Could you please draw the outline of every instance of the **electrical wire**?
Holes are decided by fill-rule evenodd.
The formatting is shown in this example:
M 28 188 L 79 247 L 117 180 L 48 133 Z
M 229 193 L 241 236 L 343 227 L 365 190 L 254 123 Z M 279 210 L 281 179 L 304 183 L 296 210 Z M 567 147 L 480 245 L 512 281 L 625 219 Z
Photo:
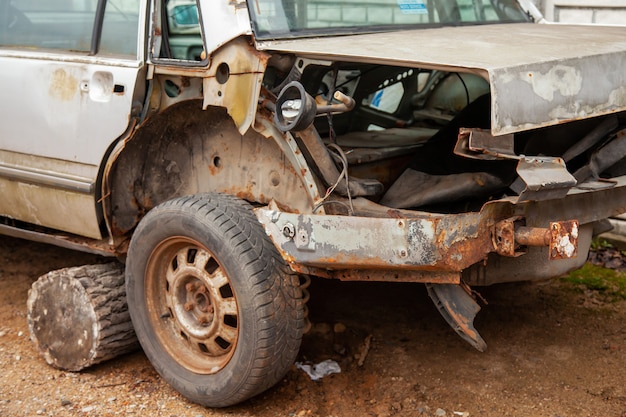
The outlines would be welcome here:
M 326 146 L 333 151 L 333 155 L 342 163 L 342 169 L 335 183 L 327 189 L 326 194 L 319 203 L 317 203 L 313 209 L 314 212 L 324 205 L 332 203 L 337 203 L 346 206 L 349 212 L 349 215 L 354 216 L 354 209 L 350 189 L 347 157 L 341 148 L 337 145 L 331 143 Z M 349 206 L 342 202 L 334 201 L 326 201 L 340 183 L 345 178 L 347 198 L 348 196 Z
M 350 189 L 348 170 L 348 163 L 347 158 L 345 154 L 342 149 L 337 145 L 332 143 L 327 146 L 334 151 L 335 151 L 339 159 L 342 164 L 342 171 L 337 181 L 337 185 L 341 180 L 343 176 L 345 179 L 346 187 L 346 191 L 349 203 L 350 209 L 350 215 L 354 215 L 354 209 Z

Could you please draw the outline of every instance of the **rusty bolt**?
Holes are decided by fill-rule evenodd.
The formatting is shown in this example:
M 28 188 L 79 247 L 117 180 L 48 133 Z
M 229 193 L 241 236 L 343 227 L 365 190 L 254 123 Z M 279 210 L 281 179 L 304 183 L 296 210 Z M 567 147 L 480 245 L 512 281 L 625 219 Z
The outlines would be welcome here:
M 292 238 L 295 236 L 295 229 L 294 225 L 290 223 L 286 223 L 284 226 L 282 231 L 284 236 L 291 239 Z
M 194 309 L 195 305 L 193 302 L 189 301 L 190 302 L 185 303 L 184 308 L 186 311 L 190 311 Z
M 206 286 L 202 285 L 201 286 L 200 285 L 198 289 L 197 287 L 197 291 L 202 294 L 203 294 L 207 293 L 207 289 Z
M 197 284 L 193 283 L 187 283 L 185 286 L 186 291 L 188 292 L 192 292 L 196 290 L 197 286 Z

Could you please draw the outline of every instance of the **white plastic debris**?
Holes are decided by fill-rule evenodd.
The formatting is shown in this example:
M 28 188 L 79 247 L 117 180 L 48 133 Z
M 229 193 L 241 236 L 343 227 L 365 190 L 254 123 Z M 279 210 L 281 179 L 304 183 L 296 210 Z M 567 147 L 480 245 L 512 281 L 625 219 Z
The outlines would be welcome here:
M 298 362 L 295 364 L 297 368 L 302 370 L 309 375 L 312 381 L 317 381 L 328 375 L 335 373 L 341 373 L 341 369 L 339 365 L 336 361 L 328 359 L 317 364 L 311 365 Z

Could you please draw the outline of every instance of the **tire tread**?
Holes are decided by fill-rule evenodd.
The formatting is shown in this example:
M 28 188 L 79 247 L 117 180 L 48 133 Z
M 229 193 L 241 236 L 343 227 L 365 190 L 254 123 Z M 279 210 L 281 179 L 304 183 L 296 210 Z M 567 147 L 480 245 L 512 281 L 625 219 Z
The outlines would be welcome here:
M 252 306 L 256 316 L 253 358 L 249 366 L 249 371 L 240 387 L 226 398 L 190 398 L 195 401 L 208 406 L 218 407 L 236 404 L 262 392 L 280 381 L 290 368 L 298 353 L 304 327 L 304 303 L 297 276 L 283 260 L 255 216 L 249 203 L 227 194 L 203 193 L 171 200 L 160 205 L 147 214 L 146 218 L 158 216 L 165 212 L 179 212 L 190 213 L 215 226 L 237 255 L 248 280 L 248 284 L 253 294 Z M 143 226 L 141 222 L 137 230 Z

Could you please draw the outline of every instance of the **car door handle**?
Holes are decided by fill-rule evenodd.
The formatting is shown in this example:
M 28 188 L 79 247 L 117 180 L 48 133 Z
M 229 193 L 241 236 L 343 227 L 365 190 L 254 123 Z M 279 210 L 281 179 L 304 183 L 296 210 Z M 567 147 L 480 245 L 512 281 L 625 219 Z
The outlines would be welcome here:
M 98 102 L 108 102 L 113 94 L 118 95 L 122 95 L 125 93 L 125 89 L 124 85 L 114 83 L 113 73 L 106 71 L 96 71 L 91 76 L 89 80 L 82 80 L 80 83 L 80 89 L 82 93 L 89 94 L 89 98 L 93 101 Z

